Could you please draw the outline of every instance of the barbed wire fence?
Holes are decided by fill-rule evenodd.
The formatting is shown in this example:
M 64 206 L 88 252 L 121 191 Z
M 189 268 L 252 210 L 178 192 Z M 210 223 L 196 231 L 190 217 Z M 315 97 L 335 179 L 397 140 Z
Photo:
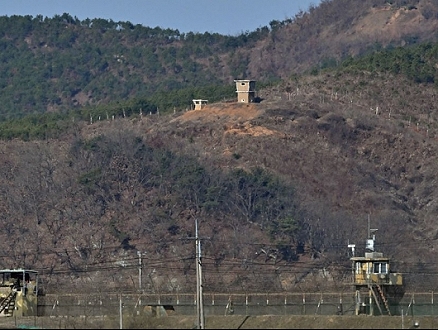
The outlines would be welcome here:
M 40 297 L 38 303 L 38 316 L 100 316 L 119 315 L 121 305 L 124 314 L 157 316 L 170 315 L 196 315 L 196 294 L 188 293 L 179 294 L 109 293 L 99 294 L 50 294 Z M 212 293 L 205 293 L 203 301 L 206 315 L 329 315 L 354 315 L 356 302 L 354 292 L 342 292 L 340 293 L 250 293 L 246 294 Z M 437 304 L 438 292 L 406 292 L 398 302 L 389 302 L 394 315 L 438 315 L 438 308 Z

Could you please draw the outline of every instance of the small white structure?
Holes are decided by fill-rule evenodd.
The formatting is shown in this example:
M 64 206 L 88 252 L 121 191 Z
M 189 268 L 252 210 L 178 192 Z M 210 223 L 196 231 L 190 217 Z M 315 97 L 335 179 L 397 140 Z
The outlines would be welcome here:
M 194 99 L 192 100 L 194 104 L 194 110 L 200 110 L 202 109 L 207 105 L 208 101 L 209 100 L 198 99 Z

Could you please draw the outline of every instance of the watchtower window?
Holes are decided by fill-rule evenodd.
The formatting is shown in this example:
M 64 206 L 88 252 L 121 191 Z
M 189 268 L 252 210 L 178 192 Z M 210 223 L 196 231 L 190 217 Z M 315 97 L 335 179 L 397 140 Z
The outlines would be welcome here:
M 356 265 L 356 274 L 360 274 L 362 271 L 362 264 L 359 262 L 357 262 Z
M 386 274 L 388 269 L 387 264 L 388 263 L 375 263 L 374 262 L 373 273 L 380 274 Z

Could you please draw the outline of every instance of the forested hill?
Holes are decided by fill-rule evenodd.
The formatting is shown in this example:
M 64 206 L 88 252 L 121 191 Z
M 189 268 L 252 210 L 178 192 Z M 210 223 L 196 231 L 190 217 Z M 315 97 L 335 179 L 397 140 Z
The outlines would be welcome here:
M 192 292 L 195 287 L 194 246 L 194 219 L 199 219 L 200 236 L 209 238 L 203 244 L 204 289 L 211 292 L 259 292 L 317 290 L 344 290 L 351 273 L 347 242 L 356 242 L 358 254 L 363 252 L 368 216 L 378 231 L 376 248 L 394 260 L 393 269 L 403 272 L 407 289 L 437 291 L 438 259 L 434 251 L 438 235 L 436 220 L 438 190 L 436 182 L 438 146 L 438 119 L 436 110 L 438 47 L 436 36 L 437 9 L 431 1 L 326 1 L 291 19 L 242 35 L 188 34 L 101 19 L 78 21 L 67 14 L 55 18 L 1 17 L 2 71 L 0 139 L 0 246 L 3 252 L 0 267 L 39 269 L 49 291 L 136 290 L 139 251 L 143 253 L 144 288 L 147 292 L 164 293 Z M 257 79 L 258 102 L 247 104 L 235 102 L 234 77 Z M 201 111 L 187 111 L 193 98 L 207 98 L 210 104 Z
M 0 119 L 16 118 L 26 114 L 38 114 L 48 112 L 64 112 L 90 105 L 99 105 L 130 100 L 134 98 L 147 99 L 150 106 L 146 111 L 184 109 L 190 106 L 191 98 L 209 98 L 212 102 L 229 95 L 233 96 L 232 83 L 235 78 L 257 79 L 260 83 L 289 77 L 294 74 L 336 65 L 345 58 L 388 47 L 407 46 L 437 39 L 438 5 L 434 2 L 423 0 L 397 0 L 393 1 L 373 0 L 354 1 L 340 0 L 323 0 L 319 6 L 313 6 L 283 21 L 273 20 L 266 26 L 234 36 L 226 36 L 215 33 L 181 33 L 177 30 L 135 25 L 129 22 L 115 22 L 110 19 L 97 18 L 80 21 L 67 13 L 50 18 L 41 16 L 22 16 L 0 17 L 0 100 L 1 104 Z M 165 99 L 168 91 L 180 91 L 179 95 L 170 101 Z M 223 86 L 231 87 L 224 94 Z M 209 86 L 208 92 L 199 88 Z

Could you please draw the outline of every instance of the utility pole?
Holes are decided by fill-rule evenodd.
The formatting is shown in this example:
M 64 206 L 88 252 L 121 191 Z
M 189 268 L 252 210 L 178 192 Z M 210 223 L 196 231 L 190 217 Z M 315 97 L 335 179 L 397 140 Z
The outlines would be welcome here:
M 196 251 L 196 262 L 197 284 L 197 306 L 198 328 L 201 329 L 205 329 L 205 321 L 203 305 L 203 295 L 202 272 L 202 264 L 201 247 L 201 243 L 198 234 L 198 228 L 197 219 L 195 219 L 195 229 Z
M 202 271 L 202 266 L 201 243 L 201 239 L 198 234 L 198 223 L 196 218 L 195 221 L 195 237 L 188 237 L 187 239 L 195 239 L 196 257 L 196 280 L 197 284 L 196 293 L 197 322 L 197 329 L 205 329 L 204 305 L 203 300 L 203 294 Z M 204 239 L 209 239 L 208 237 Z

